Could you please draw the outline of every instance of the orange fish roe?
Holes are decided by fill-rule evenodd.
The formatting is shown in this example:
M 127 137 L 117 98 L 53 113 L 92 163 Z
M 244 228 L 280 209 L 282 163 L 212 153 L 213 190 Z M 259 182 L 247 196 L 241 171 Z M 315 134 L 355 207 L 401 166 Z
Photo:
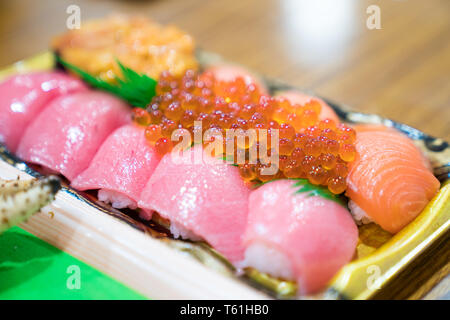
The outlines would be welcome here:
M 327 186 L 332 193 L 339 194 L 346 190 L 345 178 L 348 173 L 347 163 L 355 159 L 356 151 L 354 145 L 356 134 L 352 128 L 343 124 L 338 124 L 329 119 L 319 120 L 320 104 L 313 100 L 304 105 L 291 104 L 288 100 L 263 95 L 254 84 L 247 85 L 242 77 L 230 82 L 217 81 L 211 73 L 198 74 L 194 71 L 188 70 L 180 77 L 176 77 L 167 72 L 162 73 L 156 89 L 156 95 L 146 110 L 134 110 L 133 119 L 138 124 L 146 126 L 145 134 L 148 141 L 155 146 L 157 152 L 162 155 L 172 150 L 173 145 L 170 139 L 175 129 L 186 129 L 194 142 L 194 136 L 201 135 L 204 148 L 221 141 L 224 147 L 213 151 L 215 156 L 222 156 L 235 162 L 243 179 L 247 181 L 259 181 L 264 182 L 280 178 L 306 178 L 313 184 Z M 248 135 L 230 138 L 226 134 L 231 129 Z M 264 170 L 271 167 L 270 159 L 278 159 L 277 167 L 269 174 Z M 256 131 L 252 135 L 248 129 L 264 129 L 268 131 Z M 249 156 L 253 153 L 258 155 L 254 161 L 250 161 Z M 193 123 L 201 120 L 201 128 Z M 242 155 L 245 162 L 237 162 Z M 278 141 L 274 141 L 275 137 L 278 129 Z M 277 151 L 275 142 L 278 142 L 278 155 Z
M 160 126 L 156 124 L 152 124 L 154 125 L 149 125 L 145 130 L 145 136 L 147 140 L 153 143 L 155 143 L 161 138 L 162 138 L 161 126 Z
M 162 156 L 163 155 L 171 151 L 172 149 L 172 141 L 168 138 L 163 137 L 163 138 L 158 139 L 155 144 L 155 148 L 158 154 Z
M 134 108 L 132 111 L 132 115 L 133 121 L 140 125 L 145 126 L 150 124 L 151 120 L 150 114 L 145 110 L 140 108 Z

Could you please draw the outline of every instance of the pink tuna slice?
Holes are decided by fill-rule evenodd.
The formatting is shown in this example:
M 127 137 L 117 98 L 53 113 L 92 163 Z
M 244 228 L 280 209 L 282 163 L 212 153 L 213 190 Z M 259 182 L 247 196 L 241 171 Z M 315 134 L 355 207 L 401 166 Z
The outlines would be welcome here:
M 242 77 L 247 85 L 254 83 L 260 90 L 264 94 L 268 94 L 267 89 L 262 80 L 252 73 L 245 69 L 239 66 L 230 64 L 223 64 L 221 65 L 213 66 L 206 69 L 204 73 L 212 73 L 216 79 L 221 81 L 228 82 L 234 81 L 237 77 Z
M 338 123 L 340 122 L 339 118 L 333 109 L 321 99 L 316 97 L 310 96 L 298 91 L 290 90 L 292 91 L 288 91 L 280 92 L 276 97 L 282 97 L 288 99 L 291 103 L 296 104 L 302 105 L 312 100 L 312 99 L 316 100 L 320 103 L 321 107 L 321 112 L 319 116 L 320 120 L 330 119 Z
M 71 185 L 78 190 L 99 189 L 103 189 L 121 194 L 131 199 L 132 207 L 136 208 L 137 203 L 142 190 L 159 162 L 159 158 L 154 149 L 146 140 L 143 128 L 132 124 L 129 124 L 116 129 L 105 141 L 95 155 L 88 168 L 85 170 L 73 180 Z M 114 207 L 120 207 L 113 202 Z
M 102 143 L 112 131 L 130 121 L 130 109 L 125 103 L 109 94 L 97 91 L 88 91 L 86 92 L 70 94 L 57 98 L 51 102 L 29 126 L 22 139 L 17 150 L 17 155 L 26 161 L 40 165 L 62 174 L 71 180 L 86 168 Z
M 246 247 L 245 259 L 241 266 L 252 266 L 263 272 L 296 280 L 301 294 L 316 292 L 324 287 L 327 283 L 338 270 L 352 259 L 358 240 L 358 230 L 349 212 L 342 206 L 336 202 L 319 196 L 312 196 L 305 192 L 296 193 L 295 181 L 287 180 L 278 180 L 266 184 L 253 191 L 250 196 L 249 203 L 248 225 L 243 240 Z
M 158 165 L 143 191 L 138 206 L 146 210 L 153 210 L 157 212 L 164 218 L 168 219 L 178 228 L 184 229 L 205 240 L 214 248 L 232 262 L 241 260 L 243 256 L 242 236 L 246 226 L 247 218 L 249 189 L 241 178 L 237 168 L 222 162 L 212 164 L 204 153 L 202 161 L 202 146 L 196 146 L 186 151 L 179 161 L 174 160 L 171 154 L 165 155 Z
M 72 92 L 87 90 L 87 88 L 81 81 L 60 72 L 39 72 L 12 76 L 0 84 L 0 143 L 4 143 L 10 151 L 15 152 L 22 136 L 29 123 L 48 105 L 49 101 L 59 96 Z

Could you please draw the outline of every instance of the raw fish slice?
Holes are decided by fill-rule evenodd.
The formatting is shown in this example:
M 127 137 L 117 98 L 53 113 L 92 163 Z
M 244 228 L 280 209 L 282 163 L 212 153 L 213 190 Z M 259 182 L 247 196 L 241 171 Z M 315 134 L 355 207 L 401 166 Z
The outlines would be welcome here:
M 382 125 L 376 124 L 361 124 L 359 125 L 353 125 L 353 126 L 358 133 L 373 131 L 378 132 L 385 131 L 393 133 L 398 135 L 400 133 L 396 129 Z M 432 168 L 432 167 L 429 161 L 421 151 L 420 153 L 419 149 L 415 148 L 414 148 L 417 152 L 418 150 L 422 159 L 424 166 L 428 168 L 431 172 Z
M 95 155 L 88 168 L 85 170 L 73 180 L 71 185 L 78 190 L 99 189 L 99 200 L 112 203 L 113 207 L 120 208 L 128 207 L 132 208 L 136 208 L 141 192 L 159 161 L 159 159 L 154 149 L 146 140 L 143 128 L 130 124 L 121 127 L 115 130 L 105 141 Z
M 357 156 L 354 162 L 350 163 L 346 195 L 353 201 L 350 206 L 361 210 L 384 229 L 392 233 L 396 233 L 414 219 L 424 208 L 437 192 L 440 186 L 439 182 L 432 174 L 429 163 L 410 139 L 401 133 L 383 126 L 367 126 L 362 125 L 354 127 L 357 132 L 356 144 Z
M 108 94 L 96 90 L 66 95 L 53 100 L 27 128 L 16 152 L 23 160 L 40 165 L 62 174 L 71 180 L 88 166 L 100 146 L 110 133 L 119 127 L 131 121 L 129 107 L 122 101 Z
M 246 226 L 247 218 L 249 189 L 241 178 L 237 168 L 222 162 L 214 164 L 208 163 L 211 159 L 204 155 L 202 161 L 202 146 L 197 146 L 186 151 L 181 158 L 176 162 L 170 154 L 165 155 L 158 165 L 143 191 L 138 206 L 149 211 L 155 210 L 164 218 L 170 220 L 173 233 L 186 237 L 192 238 L 192 235 L 203 238 L 214 248 L 232 262 L 243 259 L 243 249 L 241 238 Z M 198 154 L 200 159 L 194 158 L 194 154 Z
M 231 82 L 237 78 L 242 77 L 247 85 L 251 84 L 255 84 L 260 90 L 264 94 L 268 94 L 268 91 L 262 80 L 258 78 L 258 77 L 247 70 L 239 66 L 235 65 L 227 64 L 222 64 L 224 65 L 219 65 L 207 68 L 204 73 L 212 73 L 217 80 L 227 82 Z
M 347 209 L 339 203 L 317 195 L 311 195 L 306 192 L 296 192 L 298 188 L 293 180 L 277 180 L 265 184 L 252 192 L 249 199 L 249 211 L 247 228 L 244 237 L 244 244 L 246 248 L 245 259 L 241 264 L 242 267 L 252 266 L 258 270 L 280 278 L 296 280 L 301 294 L 316 292 L 324 287 L 338 270 L 353 258 L 358 239 L 358 230 Z
M 333 109 L 321 99 L 316 97 L 310 96 L 300 92 L 296 91 L 286 91 L 284 92 L 280 92 L 276 97 L 283 97 L 287 99 L 292 103 L 302 105 L 312 100 L 312 99 L 316 100 L 320 103 L 321 107 L 321 112 L 318 117 L 322 120 L 326 119 L 330 119 L 338 123 L 340 122 L 339 118 Z
M 65 74 L 60 72 L 40 72 L 13 76 L 0 83 L 0 143 L 5 144 L 10 151 L 15 152 L 17 147 L 24 132 L 29 124 L 49 102 L 52 98 L 72 92 L 87 90 L 86 86 L 80 81 Z

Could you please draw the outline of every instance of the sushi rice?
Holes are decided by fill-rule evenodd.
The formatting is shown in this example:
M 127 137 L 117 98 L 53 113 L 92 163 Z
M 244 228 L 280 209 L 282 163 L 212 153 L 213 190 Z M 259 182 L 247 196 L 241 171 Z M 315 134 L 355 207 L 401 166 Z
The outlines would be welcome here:
M 112 190 L 102 189 L 98 191 L 98 199 L 103 202 L 111 204 L 111 206 L 117 209 L 122 209 L 126 208 L 133 209 L 137 209 L 137 205 L 136 201 L 133 200 L 127 196 L 120 192 L 114 191 Z
M 354 201 L 350 200 L 349 199 L 348 206 L 349 210 L 353 218 L 357 225 L 362 225 L 370 223 L 374 221 L 368 216 L 366 212 L 357 205 Z
M 286 255 L 274 248 L 262 243 L 254 243 L 248 247 L 245 252 L 245 257 L 243 261 L 237 264 L 237 268 L 243 269 L 247 267 L 252 267 L 261 272 L 269 274 L 274 277 L 289 280 L 295 280 L 290 261 Z M 271 261 L 271 264 L 266 262 Z
M 174 221 L 171 221 L 169 229 L 170 231 L 174 237 L 176 239 L 180 238 L 195 241 L 199 241 L 203 240 L 202 238 L 190 230 L 186 228 L 181 224 L 178 223 Z

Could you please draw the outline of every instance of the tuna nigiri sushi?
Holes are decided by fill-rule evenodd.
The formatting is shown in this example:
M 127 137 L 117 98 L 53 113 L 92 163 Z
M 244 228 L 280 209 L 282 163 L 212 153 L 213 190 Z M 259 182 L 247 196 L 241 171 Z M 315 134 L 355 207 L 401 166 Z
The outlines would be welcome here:
M 316 97 L 310 96 L 300 92 L 296 91 L 286 91 L 284 92 L 280 92 L 276 97 L 282 97 L 288 100 L 293 104 L 297 104 L 302 105 L 309 102 L 313 99 L 318 101 L 321 106 L 321 112 L 319 115 L 320 120 L 331 119 L 337 123 L 340 121 L 339 118 L 333 109 L 321 99 Z
M 131 120 L 129 108 L 124 102 L 106 93 L 95 91 L 70 94 L 57 98 L 50 103 L 29 126 L 24 134 L 17 150 L 17 155 L 26 161 L 44 166 L 48 169 L 62 174 L 71 180 L 87 167 L 100 146 L 109 134 L 117 128 L 127 123 Z
M 253 267 L 262 272 L 266 272 L 276 277 L 297 281 L 301 294 L 312 293 L 322 289 L 337 271 L 353 257 L 358 239 L 358 230 L 350 214 L 344 206 L 337 202 L 318 195 L 313 195 L 307 192 L 297 192 L 301 187 L 291 180 L 277 180 L 266 184 L 251 192 L 249 200 L 249 209 L 248 222 L 243 242 L 246 248 L 244 260 L 240 263 L 240 267 Z M 307 180 L 297 180 L 304 183 Z
M 349 207 L 354 215 L 358 217 L 373 220 L 384 229 L 392 233 L 396 233 L 414 219 L 424 208 L 439 189 L 440 184 L 429 169 L 430 165 L 420 151 L 408 137 L 397 131 L 383 126 L 369 125 L 361 125 L 354 127 L 357 133 L 356 144 L 357 155 L 355 161 L 350 164 L 350 169 L 347 179 L 347 188 L 346 195 L 350 198 Z
M 187 150 L 176 162 L 171 154 L 166 154 L 159 163 L 143 191 L 138 206 L 148 211 L 154 211 L 171 222 L 170 231 L 177 237 L 196 239 L 203 239 L 232 262 L 238 261 L 243 258 L 243 248 L 241 239 L 247 223 L 248 197 L 250 191 L 241 178 L 237 168 L 224 163 L 211 163 L 200 145 Z
M 39 72 L 20 75 L 16 75 L 9 78 L 0 84 L 0 143 L 4 143 L 10 151 L 15 152 L 25 129 L 29 124 L 53 98 L 72 92 L 87 90 L 86 86 L 80 81 L 60 72 Z
M 131 124 L 120 127 L 116 130 L 107 138 L 98 151 L 87 169 L 85 170 L 73 180 L 71 185 L 78 190 L 99 189 L 98 197 L 100 201 L 112 203 L 112 206 L 116 208 L 123 208 L 128 207 L 136 210 L 138 200 L 142 190 L 159 161 L 158 155 L 156 153 L 154 148 L 145 140 L 144 128 Z

